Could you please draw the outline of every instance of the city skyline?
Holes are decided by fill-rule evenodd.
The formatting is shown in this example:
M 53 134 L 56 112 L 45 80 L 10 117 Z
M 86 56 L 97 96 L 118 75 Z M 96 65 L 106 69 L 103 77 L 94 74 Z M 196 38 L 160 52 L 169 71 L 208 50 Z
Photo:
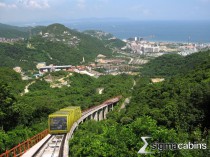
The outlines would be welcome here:
M 151 0 L 131 0 L 133 1 L 125 0 L 63 0 L 0 0 L 0 23 L 30 25 L 38 23 L 53 22 L 67 22 L 71 20 L 96 18 L 99 19 L 119 19 L 142 20 L 210 20 L 210 4 L 210 0 L 187 0 L 183 1 L 179 0 L 175 1 L 157 0 L 159 1 Z

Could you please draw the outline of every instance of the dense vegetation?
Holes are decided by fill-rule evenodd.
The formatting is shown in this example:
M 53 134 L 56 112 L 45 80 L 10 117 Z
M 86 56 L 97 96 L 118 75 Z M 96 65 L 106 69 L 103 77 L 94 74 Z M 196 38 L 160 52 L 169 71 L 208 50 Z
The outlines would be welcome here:
M 42 31 L 43 35 L 46 33 L 50 33 L 48 37 L 44 37 L 40 35 L 36 35 L 29 39 L 12 44 L 6 43 L 0 43 L 0 66 L 11 67 L 19 66 L 26 70 L 30 70 L 35 69 L 35 65 L 39 62 L 45 62 L 48 64 L 53 64 L 60 65 L 64 64 L 77 65 L 81 64 L 84 56 L 86 63 L 90 62 L 94 62 L 95 59 L 98 54 L 102 54 L 108 56 L 108 57 L 112 55 L 112 50 L 105 46 L 105 44 L 100 40 L 89 35 L 72 30 L 69 29 L 62 25 L 58 24 L 54 24 L 47 27 L 40 27 L 34 28 L 34 32 Z M 70 34 L 64 33 L 65 31 Z
M 91 30 L 88 30 L 84 31 L 84 33 L 97 38 L 101 40 L 107 47 L 112 48 L 121 48 L 126 45 L 126 43 L 119 39 L 115 38 L 112 34 L 103 32 L 104 31 Z
M 182 56 L 177 54 L 168 54 L 158 57 L 146 64 L 145 64 L 141 70 L 141 74 L 144 76 L 153 77 L 170 77 L 179 74 L 184 74 L 190 70 L 194 69 L 197 66 L 208 60 L 209 55 L 209 51 L 203 51 L 205 52 L 196 53 L 189 55 L 185 57 Z
M 12 89 L 10 89 L 13 94 L 17 94 L 23 92 L 23 90 L 25 86 L 27 83 L 27 81 L 22 81 L 21 75 L 16 73 L 15 71 L 9 68 L 5 68 L 7 67 L 3 68 L 0 68 L 0 82 L 4 82 Z
M 29 87 L 30 92 L 20 97 L 20 93 L 16 94 L 12 92 L 12 86 L 18 82 L 11 82 L 9 83 L 5 80 L 0 83 L 0 88 L 1 92 L 0 97 L 0 128 L 0 153 L 14 146 L 30 137 L 35 134 L 47 128 L 47 118 L 49 114 L 58 110 L 61 108 L 72 105 L 79 105 L 83 109 L 87 108 L 94 105 L 98 105 L 105 100 L 118 95 L 122 95 L 126 96 L 129 95 L 130 90 L 133 84 L 133 78 L 127 75 L 113 76 L 108 76 L 110 75 L 100 77 L 97 79 L 86 75 L 82 75 L 75 73 L 71 76 L 67 77 L 69 73 L 63 72 L 56 72 L 50 74 L 51 80 L 56 80 L 63 77 L 69 82 L 70 82 L 70 86 L 64 86 L 61 88 L 51 88 L 49 83 L 43 79 L 49 77 L 49 74 L 47 74 L 39 80 L 35 80 L 35 83 L 31 84 Z M 98 88 L 104 88 L 102 95 L 98 93 Z M 9 69 L 8 71 L 8 75 L 14 75 Z M 15 77 L 20 77 L 18 73 Z M 24 81 L 19 80 L 20 84 Z M 8 78 L 11 76 L 7 76 Z
M 1 24 L 0 22 L 0 37 L 5 38 L 17 38 L 21 37 L 23 38 L 28 37 L 29 33 L 29 27 L 22 27 L 12 26 L 4 24 Z
M 120 113 L 117 107 L 112 113 L 109 113 L 109 119 L 104 121 L 98 122 L 90 121 L 82 125 L 76 133 L 74 137 L 70 142 L 70 156 L 117 156 L 142 156 L 136 153 L 144 144 L 140 137 L 145 136 L 149 136 L 153 138 L 148 143 L 156 142 L 163 143 L 187 143 L 189 142 L 206 143 L 209 148 L 210 138 L 208 132 L 210 124 L 209 121 L 210 105 L 210 61 L 209 52 L 203 52 L 186 57 L 186 60 L 184 64 L 188 65 L 193 62 L 195 66 L 185 66 L 185 74 L 179 73 L 178 72 L 165 81 L 158 83 L 151 83 L 149 78 L 143 77 L 136 78 L 137 83 L 133 90 L 131 101 L 127 108 L 120 111 Z M 208 149 L 204 150 L 195 149 L 197 150 L 180 150 L 170 151 L 172 150 L 158 152 L 148 156 L 158 156 L 195 157 L 193 156 L 204 157 L 210 156 L 210 153 Z M 168 73 L 174 68 L 173 66 L 166 72 Z M 169 58 L 169 63 L 165 60 L 165 64 L 171 64 Z M 200 63 L 196 61 L 203 57 Z M 160 58 L 167 57 L 169 56 L 163 56 Z

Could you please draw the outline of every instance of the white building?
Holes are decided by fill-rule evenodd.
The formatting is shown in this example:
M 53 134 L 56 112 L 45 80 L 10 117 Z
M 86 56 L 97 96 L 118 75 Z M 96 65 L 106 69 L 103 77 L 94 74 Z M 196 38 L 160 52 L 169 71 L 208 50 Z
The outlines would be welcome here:
M 144 46 L 143 48 L 142 46 L 142 51 L 145 53 L 158 53 L 160 49 L 159 50 L 159 46 Z
M 46 62 L 41 62 L 37 64 L 36 67 L 38 69 L 39 69 L 46 66 Z
M 22 72 L 22 68 L 17 66 L 18 67 L 15 67 L 12 69 L 18 73 L 21 73 Z

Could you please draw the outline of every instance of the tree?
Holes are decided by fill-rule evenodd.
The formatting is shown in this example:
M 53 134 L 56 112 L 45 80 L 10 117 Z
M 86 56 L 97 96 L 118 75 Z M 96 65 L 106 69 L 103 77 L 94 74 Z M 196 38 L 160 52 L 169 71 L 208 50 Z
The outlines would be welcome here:
M 15 102 L 16 102 L 16 98 L 14 96 L 10 91 L 10 87 L 6 84 L 2 82 L 0 82 L 0 126 L 6 130 L 11 127 L 14 126 L 12 125 L 16 122 L 16 118 L 15 120 L 13 113 L 13 109 L 12 108 Z

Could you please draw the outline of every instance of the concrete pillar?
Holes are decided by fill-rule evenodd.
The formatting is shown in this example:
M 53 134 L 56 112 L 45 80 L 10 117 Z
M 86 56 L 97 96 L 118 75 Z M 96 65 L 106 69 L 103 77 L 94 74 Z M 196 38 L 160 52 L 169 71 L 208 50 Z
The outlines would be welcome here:
M 111 111 L 113 111 L 113 104 L 109 104 L 108 107 L 108 112 Z
M 99 120 L 103 120 L 103 110 L 101 108 L 99 111 L 98 109 L 98 113 L 99 119 L 97 120 L 101 121 Z
M 108 105 L 108 112 L 112 111 L 111 110 L 111 105 Z
M 90 114 L 87 118 L 87 120 L 91 120 L 91 116 L 92 117 Z
M 105 106 L 103 109 L 104 119 L 106 119 L 106 115 L 108 112 L 108 106 Z
M 113 112 L 114 109 L 114 104 L 111 104 L 111 108 Z
M 92 114 L 92 119 L 96 121 L 98 121 L 98 112 L 97 111 Z
M 92 116 L 90 115 L 89 115 L 88 118 L 90 121 Z

